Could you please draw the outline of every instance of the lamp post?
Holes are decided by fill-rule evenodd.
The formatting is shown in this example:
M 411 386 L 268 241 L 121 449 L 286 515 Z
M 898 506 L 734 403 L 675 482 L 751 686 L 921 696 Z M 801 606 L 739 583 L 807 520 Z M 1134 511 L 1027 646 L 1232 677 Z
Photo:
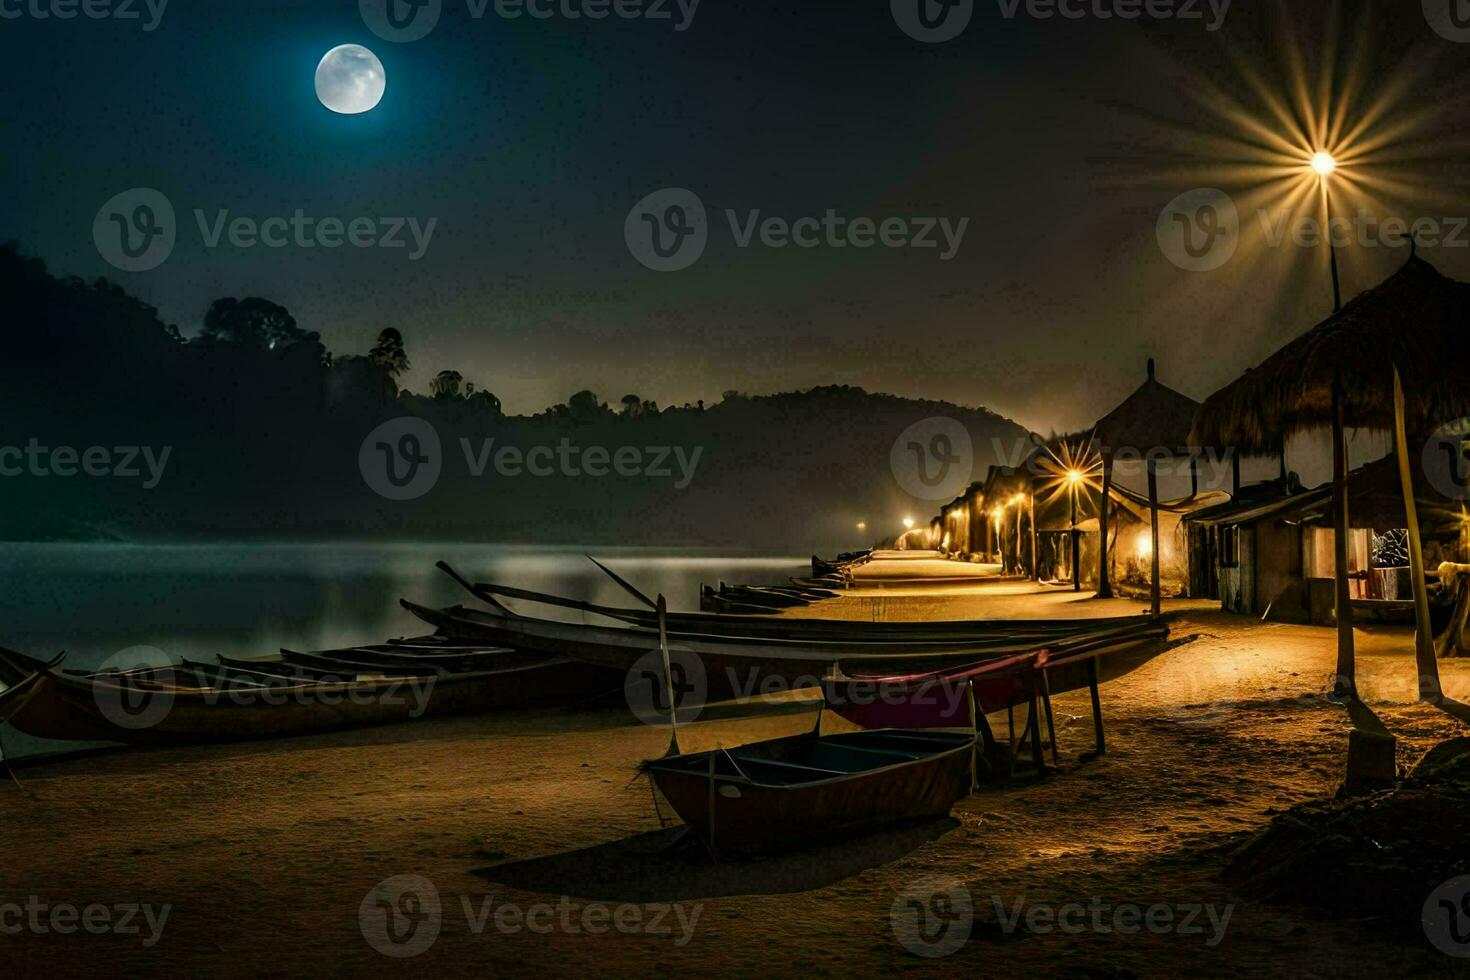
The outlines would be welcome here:
M 1082 480 L 1083 474 L 1078 469 L 1070 469 L 1067 474 L 1070 497 L 1071 511 L 1071 526 L 1070 530 L 1071 546 L 1071 560 L 1073 583 L 1073 591 L 1080 591 L 1080 539 L 1077 527 L 1078 511 L 1078 487 Z
M 1331 396 L 1331 430 L 1333 463 L 1334 575 L 1335 615 L 1338 640 L 1337 677 L 1333 690 L 1341 697 L 1356 699 L 1355 672 L 1355 644 L 1352 629 L 1352 612 L 1348 566 L 1349 559 L 1348 460 L 1345 432 L 1344 394 L 1340 374 L 1333 381 Z M 1332 154 L 1323 151 L 1315 154 L 1310 161 L 1310 167 L 1318 176 L 1326 218 L 1326 235 L 1332 281 L 1334 314 L 1341 309 L 1340 281 L 1331 224 L 1332 219 L 1328 179 L 1337 167 Z

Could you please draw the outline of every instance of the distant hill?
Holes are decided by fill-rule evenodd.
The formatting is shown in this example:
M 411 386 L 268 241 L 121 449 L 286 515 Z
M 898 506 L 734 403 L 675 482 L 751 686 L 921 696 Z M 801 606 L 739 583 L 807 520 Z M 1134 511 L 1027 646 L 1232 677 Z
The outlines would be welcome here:
M 0 286 L 16 313 L 8 357 L 17 381 L 0 389 L 0 537 L 12 540 L 85 540 L 263 536 L 408 537 L 550 543 L 693 545 L 831 551 L 894 535 L 905 515 L 927 520 L 940 495 L 981 476 L 997 450 L 1026 436 L 1022 427 L 988 410 L 875 394 L 843 385 L 761 397 L 730 392 L 717 404 L 660 408 L 630 396 L 612 406 L 585 390 L 533 417 L 505 416 L 493 394 L 465 386 L 452 371 L 441 372 L 431 396 L 398 390 L 393 378 L 409 353 L 389 330 L 367 355 L 332 356 L 281 307 L 261 299 L 217 301 L 197 335 L 189 338 L 112 283 L 53 278 L 40 262 L 0 247 Z M 915 479 L 915 464 L 946 477 L 932 488 Z M 932 448 L 945 450 L 949 466 L 918 458 Z

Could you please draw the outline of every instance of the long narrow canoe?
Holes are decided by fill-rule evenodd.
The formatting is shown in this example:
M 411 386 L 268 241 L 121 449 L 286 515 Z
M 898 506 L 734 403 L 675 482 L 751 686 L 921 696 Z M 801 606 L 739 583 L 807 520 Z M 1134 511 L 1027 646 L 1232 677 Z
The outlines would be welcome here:
M 813 686 L 836 669 L 852 674 L 919 672 L 1027 652 L 1044 646 L 1059 655 L 1082 644 L 1108 641 L 1125 644 L 1166 639 L 1169 627 L 1156 621 L 1121 625 L 1080 622 L 1072 633 L 1048 636 L 1041 644 L 1034 638 L 995 637 L 988 640 L 928 644 L 891 641 L 831 642 L 803 639 L 780 640 L 706 636 L 669 632 L 670 653 L 677 661 L 695 661 L 709 684 L 709 696 L 713 699 L 729 687 L 738 690 L 772 677 L 789 687 Z M 639 629 L 598 626 L 501 616 L 458 607 L 440 610 L 424 607 L 403 599 L 401 605 L 451 638 L 509 646 L 519 650 L 566 657 L 627 671 L 634 668 L 659 646 L 657 632 Z
M 901 640 L 938 641 L 979 639 L 998 636 L 1014 637 L 1026 634 L 1041 636 L 1072 633 L 1094 627 L 1103 628 L 1151 621 L 1149 615 L 1083 620 L 975 620 L 957 621 L 877 622 L 762 615 L 747 616 L 706 613 L 668 612 L 667 620 L 670 630 L 710 636 L 767 637 L 775 639 L 801 638 L 843 640 Z M 492 602 L 498 596 L 580 611 L 647 628 L 657 628 L 657 615 L 650 609 L 636 609 L 604 605 L 492 583 L 469 584 L 441 562 L 441 566 L 477 599 Z
M 522 656 L 499 667 L 457 674 L 328 681 L 286 676 L 284 683 L 260 678 L 268 661 L 238 661 L 261 666 L 261 672 L 241 667 L 209 673 L 196 665 L 168 666 L 145 671 L 75 677 L 57 673 L 39 660 L 0 649 L 0 679 L 10 683 L 39 672 L 35 690 L 8 720 L 19 731 L 41 738 L 161 745 L 272 738 L 545 703 L 571 703 L 622 690 L 623 676 L 571 660 Z
M 825 735 L 811 733 L 644 762 L 642 767 L 678 814 L 718 851 L 760 851 L 905 822 L 944 817 L 970 790 L 974 737 L 969 733 L 889 731 L 870 731 Z

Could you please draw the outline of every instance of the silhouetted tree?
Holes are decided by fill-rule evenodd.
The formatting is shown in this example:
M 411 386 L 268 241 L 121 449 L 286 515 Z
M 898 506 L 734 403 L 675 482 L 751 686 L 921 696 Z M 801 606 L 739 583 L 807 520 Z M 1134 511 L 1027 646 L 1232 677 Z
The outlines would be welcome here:
M 437 374 L 430 384 L 432 394 L 435 399 L 446 399 L 460 397 L 464 377 L 459 372 L 452 370 L 443 370 Z
M 600 403 L 596 394 L 589 390 L 584 389 L 572 395 L 568 401 L 567 408 L 572 419 L 578 422 L 590 422 L 595 420 L 598 416 L 607 411 L 606 406 Z
M 395 380 L 409 369 L 411 365 L 405 349 L 404 340 L 399 330 L 390 327 L 380 331 L 375 344 L 368 354 L 368 358 Z
M 248 350 L 272 350 L 294 345 L 306 341 L 315 341 L 317 337 L 300 329 L 292 315 L 284 307 L 256 296 L 244 299 L 223 298 L 213 301 L 206 313 L 200 337 L 207 341 L 227 343 Z
M 634 394 L 627 394 L 620 400 L 623 407 L 622 415 L 628 417 L 635 417 L 640 414 L 642 406 L 642 401 L 638 395 Z

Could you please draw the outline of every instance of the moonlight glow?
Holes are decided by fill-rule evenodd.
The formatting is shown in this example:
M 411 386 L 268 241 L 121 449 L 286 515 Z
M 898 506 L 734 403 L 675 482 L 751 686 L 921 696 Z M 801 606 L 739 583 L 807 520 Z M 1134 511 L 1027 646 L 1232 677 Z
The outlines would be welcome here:
M 386 81 L 383 64 L 370 50 L 359 45 L 347 44 L 330 49 L 320 62 L 315 73 L 315 88 L 318 98 L 325 107 L 340 114 L 357 114 L 369 111 L 377 105 L 385 93 Z

